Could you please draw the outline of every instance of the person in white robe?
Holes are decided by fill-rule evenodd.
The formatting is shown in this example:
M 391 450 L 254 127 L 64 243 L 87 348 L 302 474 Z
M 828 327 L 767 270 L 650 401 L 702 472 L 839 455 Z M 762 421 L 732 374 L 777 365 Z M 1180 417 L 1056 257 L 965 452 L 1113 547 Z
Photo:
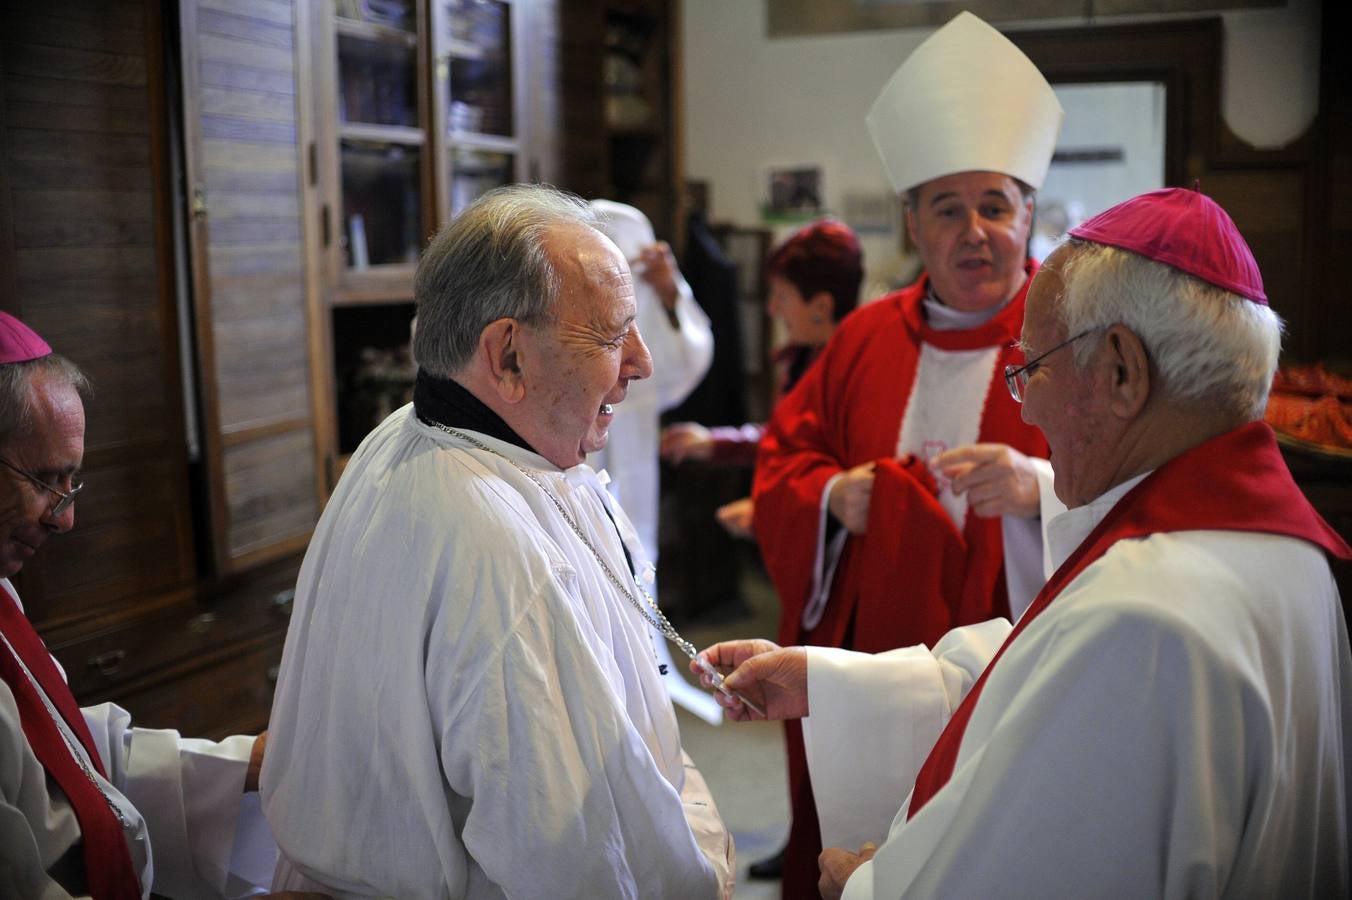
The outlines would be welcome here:
M 74 527 L 74 497 L 82 488 L 77 475 L 83 458 L 85 375 L 19 320 L 0 312 L 0 498 L 0 701 L 0 896 L 13 898 L 103 896 L 234 897 L 255 894 L 269 884 L 277 855 L 254 792 L 265 741 L 237 735 L 219 743 L 181 738 L 176 731 L 132 727 L 130 713 L 111 703 L 80 709 L 66 686 L 63 673 L 24 616 L 17 589 L 9 580 L 48 538 Z M 74 797 L 53 771 L 66 765 L 87 792 Z
M 1002 619 L 953 631 L 931 648 L 912 647 L 874 656 L 744 641 L 719 644 L 700 654 L 728 672 L 727 685 L 766 705 L 770 716 L 802 719 L 827 849 L 820 859 L 824 897 L 886 898 L 916 896 L 1345 897 L 1349 889 L 1349 811 L 1352 807 L 1352 652 L 1329 557 L 1352 558 L 1352 549 L 1317 515 L 1292 480 L 1262 415 L 1278 356 L 1281 322 L 1267 305 L 1258 268 L 1237 229 L 1219 206 L 1195 191 L 1167 189 L 1132 199 L 1077 227 L 1039 272 L 1029 293 L 1022 341 L 1031 362 L 1008 372 L 1011 391 L 1051 444 L 1056 493 L 1070 509 L 1048 525 L 1057 571 L 1015 627 Z
M 680 404 L 701 381 L 711 364 L 715 347 L 709 318 L 697 303 L 666 242 L 659 242 L 646 215 L 633 206 L 599 198 L 589 203 L 600 217 L 600 227 L 630 263 L 637 310 L 637 325 L 652 358 L 652 376 L 632 383 L 624 403 L 616 409 L 605 446 L 591 455 L 587 463 L 606 479 L 608 492 L 623 506 L 652 565 L 658 562 L 660 479 L 659 446 L 662 413 Z M 677 704 L 715 725 L 721 721 L 721 709 L 708 694 L 688 684 L 672 661 L 664 640 L 657 645 L 669 691 Z
M 733 847 L 702 778 L 681 747 L 675 716 L 660 673 L 651 622 L 665 624 L 650 596 L 651 568 L 632 524 L 584 460 L 604 446 L 611 421 L 631 382 L 651 374 L 650 357 L 639 332 L 629 267 L 584 201 L 538 186 L 511 186 L 487 194 L 433 239 L 416 272 L 418 373 L 413 403 L 395 412 L 360 444 L 326 507 L 303 563 L 277 687 L 262 780 L 263 807 L 281 848 L 275 887 L 322 889 L 340 897 L 461 898 L 536 897 L 721 897 L 732 892 Z

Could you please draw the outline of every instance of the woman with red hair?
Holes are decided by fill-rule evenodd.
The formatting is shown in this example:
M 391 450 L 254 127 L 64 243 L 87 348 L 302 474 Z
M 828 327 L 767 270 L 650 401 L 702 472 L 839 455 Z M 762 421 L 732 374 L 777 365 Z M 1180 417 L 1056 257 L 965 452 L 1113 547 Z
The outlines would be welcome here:
M 856 235 L 846 224 L 834 219 L 822 219 L 799 230 L 773 250 L 765 263 L 769 291 L 767 302 L 769 313 L 783 324 L 788 340 L 774 355 L 778 372 L 776 399 L 788 392 L 812 363 L 844 317 L 856 307 L 863 274 L 862 252 Z M 672 424 L 663 430 L 660 451 L 665 460 L 676 464 L 688 459 L 730 465 L 754 465 L 763 426 L 757 423 L 710 428 L 691 422 Z M 751 538 L 752 502 L 748 496 L 721 507 L 716 514 L 719 521 L 733 535 Z

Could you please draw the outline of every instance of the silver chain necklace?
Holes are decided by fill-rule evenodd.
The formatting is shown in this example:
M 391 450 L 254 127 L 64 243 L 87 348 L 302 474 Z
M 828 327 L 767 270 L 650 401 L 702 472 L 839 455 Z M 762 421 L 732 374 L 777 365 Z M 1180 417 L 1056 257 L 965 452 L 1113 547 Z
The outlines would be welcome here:
M 715 688 L 726 695 L 737 697 L 749 708 L 763 716 L 764 712 L 759 706 L 723 684 L 724 678 L 714 667 L 698 656 L 697 648 L 678 633 L 652 597 L 635 579 L 635 584 L 647 602 L 648 610 L 619 579 L 591 541 L 555 495 L 532 473 L 514 460 L 462 431 L 429 419 L 422 419 L 428 424 L 471 445 L 477 449 L 503 459 L 539 488 L 550 501 L 573 532 L 591 553 L 612 585 L 627 599 L 643 619 L 687 655 L 712 682 Z
M 592 554 L 612 585 L 622 594 L 647 622 L 673 643 L 691 659 L 697 658 L 697 649 L 680 635 L 648 592 L 636 581 L 636 585 L 646 601 L 648 610 L 619 579 L 591 541 L 558 499 L 535 475 L 515 461 L 463 432 L 438 422 L 430 422 L 434 427 L 463 441 L 480 450 L 496 456 L 506 461 L 538 487 L 551 502 L 571 529 Z

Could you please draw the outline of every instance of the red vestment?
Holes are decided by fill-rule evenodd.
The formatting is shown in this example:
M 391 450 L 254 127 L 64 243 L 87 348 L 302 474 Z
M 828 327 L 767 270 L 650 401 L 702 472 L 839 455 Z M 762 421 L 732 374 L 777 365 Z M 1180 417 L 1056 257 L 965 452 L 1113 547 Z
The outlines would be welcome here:
M 938 502 L 927 502 L 934 491 L 922 476 L 925 463 L 891 466 L 875 480 L 867 533 L 847 538 L 820 621 L 809 631 L 800 624 L 812 590 L 820 536 L 823 489 L 832 477 L 861 463 L 894 459 L 924 349 L 955 353 L 995 348 L 985 394 L 979 408 L 978 441 L 1007 444 L 1026 455 L 1045 458 L 1049 450 L 1039 431 L 1025 423 L 1003 380 L 1004 365 L 1024 362 L 1017 343 L 1022 327 L 1026 291 L 1037 263 L 1027 261 L 1028 278 L 1013 300 L 980 328 L 940 331 L 927 325 L 922 304 L 928 289 L 928 276 L 848 315 L 811 369 L 775 409 L 761 443 L 753 490 L 756 537 L 782 606 L 779 643 L 842 647 L 871 652 L 935 641 L 953 627 L 1008 614 L 1004 573 L 1001 519 L 967 515 L 960 533 Z M 784 896 L 815 896 L 820 838 L 797 723 L 786 723 L 793 822 L 785 861 Z M 895 506 L 888 499 L 913 499 Z
M 104 766 L 80 709 L 46 647 L 19 608 L 16 600 L 4 588 L 0 588 L 0 631 L 14 653 L 0 645 L 0 677 L 12 692 L 26 741 L 40 763 L 70 803 L 80 827 L 87 884 L 93 900 L 140 900 L 141 890 L 120 823 L 107 798 L 77 758 L 42 699 L 45 695 L 82 747 L 93 770 L 106 779 Z

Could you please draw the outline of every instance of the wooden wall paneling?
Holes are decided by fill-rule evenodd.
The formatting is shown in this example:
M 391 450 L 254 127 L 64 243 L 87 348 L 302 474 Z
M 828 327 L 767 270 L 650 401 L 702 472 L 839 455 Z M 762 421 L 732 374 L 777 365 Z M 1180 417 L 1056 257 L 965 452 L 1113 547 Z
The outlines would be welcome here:
M 31 616 L 43 628 L 133 609 L 154 592 L 186 592 L 194 574 L 174 309 L 168 273 L 172 272 L 164 183 L 167 179 L 159 4 L 70 0 L 58 3 L 13 5 L 1 37 L 0 171 L 6 304 L 88 372 L 96 392 L 87 406 L 85 477 L 90 486 L 77 504 L 77 530 L 56 538 L 20 573 L 20 588 Z
M 12 155 L 8 150 L 10 139 L 7 123 L 8 92 L 9 80 L 6 76 L 6 41 L 0 39 L 0 308 L 12 314 L 19 313 L 15 280 L 15 265 L 14 220 L 10 185 L 12 164 Z
M 305 141 L 300 131 L 308 98 L 300 84 L 298 27 L 302 16 L 290 0 L 258 0 L 242 5 L 222 0 L 195 0 L 181 4 L 188 178 L 203 207 L 192 223 L 195 302 L 216 567 L 223 573 L 254 565 L 303 548 L 319 512 L 319 486 L 310 373 L 311 331 L 308 306 L 314 275 L 305 233 Z

